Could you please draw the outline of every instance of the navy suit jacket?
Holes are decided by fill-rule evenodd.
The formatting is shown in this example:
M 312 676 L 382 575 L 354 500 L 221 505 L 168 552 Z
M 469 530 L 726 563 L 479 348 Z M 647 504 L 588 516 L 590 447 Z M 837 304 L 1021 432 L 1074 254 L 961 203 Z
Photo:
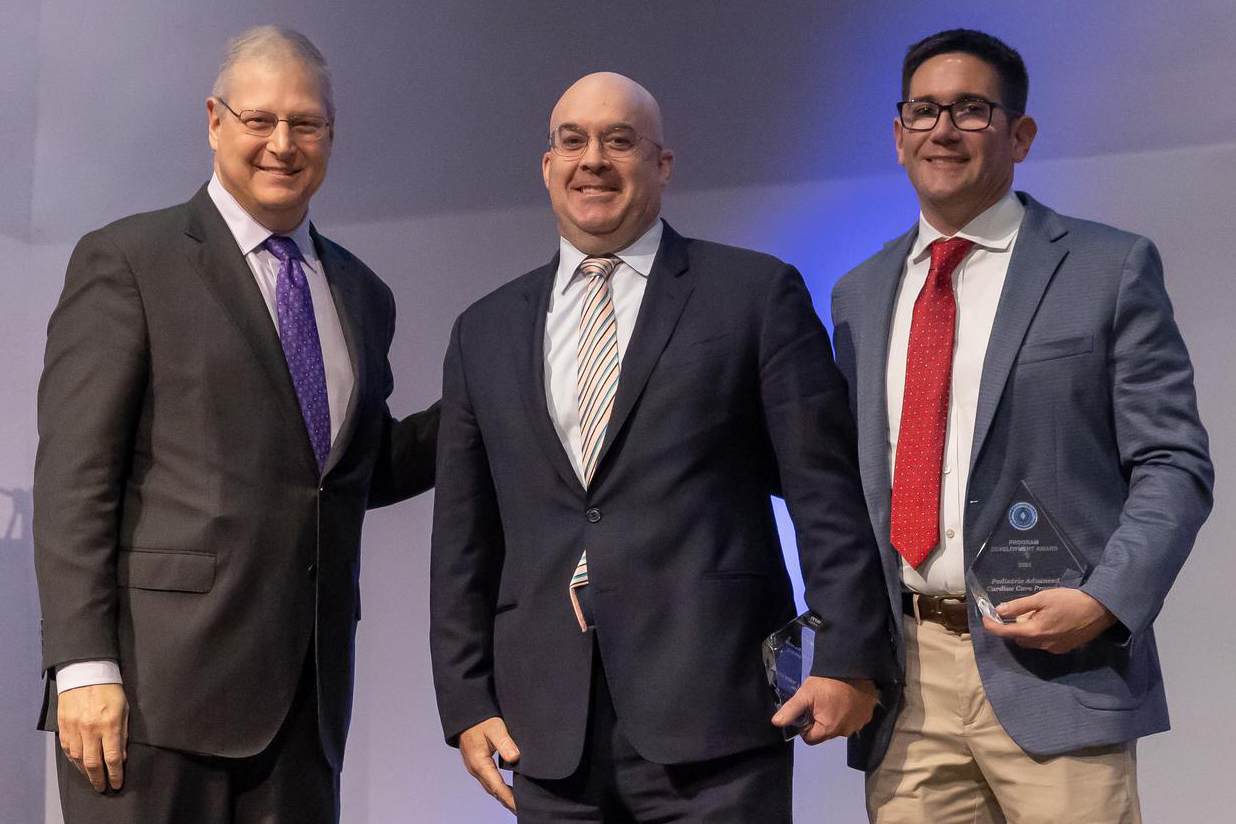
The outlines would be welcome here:
M 699 761 L 778 742 L 782 734 L 769 723 L 774 709 L 761 662 L 760 640 L 794 616 L 794 603 L 769 496 L 783 493 L 796 527 L 808 605 L 825 619 L 816 647 L 814 674 L 893 681 L 895 669 L 877 554 L 859 484 L 853 428 L 840 375 L 803 281 L 793 268 L 767 255 L 682 237 L 666 226 L 634 328 L 593 482 L 582 488 L 547 410 L 543 350 L 546 310 L 558 263 L 556 259 L 505 285 L 464 312 L 455 325 L 445 362 L 431 569 L 431 650 L 440 715 L 447 742 L 488 717 L 502 716 L 521 752 L 518 770 L 536 778 L 563 778 L 579 764 L 587 722 L 594 634 L 580 632 L 568 596 L 568 584 L 581 552 L 586 547 L 600 655 L 623 732 L 643 757 L 662 764 Z
M 982 370 L 964 518 L 966 566 L 1002 517 L 1019 482 L 1024 478 L 1063 532 L 1094 568 L 1082 588 L 1111 610 L 1123 626 L 1064 656 L 1023 648 L 987 633 L 976 611 L 970 611 L 971 635 L 985 692 L 1006 732 L 1029 754 L 1046 755 L 1126 741 L 1169 728 L 1168 716 L 1152 624 L 1212 505 L 1213 476 L 1206 433 L 1198 418 L 1190 359 L 1172 316 L 1158 252 L 1147 239 L 1097 223 L 1061 216 L 1020 192 L 1026 211 L 1011 259 Z M 881 550 L 887 595 L 894 609 L 900 610 L 900 564 L 889 537 L 891 487 L 885 377 L 890 321 L 906 257 L 917 232 L 917 225 L 840 280 L 834 290 L 832 308 L 837 361 L 846 378 L 859 433 L 859 455 L 866 499 Z M 851 766 L 870 769 L 884 756 L 896 707 L 851 740 Z M 897 632 L 897 649 L 904 663 L 903 637 Z

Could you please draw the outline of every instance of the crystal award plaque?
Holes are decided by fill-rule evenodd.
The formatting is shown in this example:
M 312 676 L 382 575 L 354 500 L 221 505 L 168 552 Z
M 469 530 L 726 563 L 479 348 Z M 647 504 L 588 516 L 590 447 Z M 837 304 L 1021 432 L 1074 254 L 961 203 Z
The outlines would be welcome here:
M 968 587 L 980 613 L 999 623 L 1008 623 L 995 612 L 999 604 L 1049 588 L 1081 586 L 1091 568 L 1058 529 L 1045 509 L 1022 480 L 1003 517 L 981 548 L 966 575 Z
M 762 652 L 767 678 L 772 691 L 775 704 L 778 709 L 791 698 L 810 674 L 812 667 L 816 632 L 821 626 L 820 618 L 807 611 L 765 639 L 762 646 Z M 810 726 L 811 718 L 804 718 L 794 725 L 784 728 L 784 734 L 788 741 Z

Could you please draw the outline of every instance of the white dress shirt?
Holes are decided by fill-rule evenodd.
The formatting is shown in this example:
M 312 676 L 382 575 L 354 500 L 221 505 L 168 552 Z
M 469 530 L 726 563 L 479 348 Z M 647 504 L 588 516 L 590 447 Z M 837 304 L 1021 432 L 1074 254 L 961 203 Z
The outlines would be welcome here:
M 545 330 L 545 389 L 550 416 L 560 439 L 582 484 L 584 476 L 581 453 L 581 439 L 577 391 L 579 323 L 586 291 L 585 279 L 577 276 L 576 270 L 587 256 L 564 238 L 560 238 L 559 264 L 550 298 Z M 628 247 L 613 254 L 621 261 L 610 277 L 616 319 L 618 355 L 620 365 L 624 358 L 663 232 L 663 223 L 658 219 L 649 230 Z
M 987 346 L 1017 235 L 1025 209 L 1010 190 L 997 203 L 973 219 L 954 236 L 972 240 L 975 245 L 954 271 L 952 277 L 957 308 L 954 351 L 941 484 L 940 543 L 916 570 L 901 558 L 901 580 L 908 589 L 930 595 L 960 595 L 965 593 L 963 539 L 963 523 L 978 396 Z M 907 354 L 914 305 L 930 269 L 930 243 L 944 236 L 920 214 L 918 235 L 909 252 L 895 305 L 890 331 L 886 375 L 890 471 L 895 478 L 895 463 L 905 386 Z
M 302 267 L 309 286 L 323 358 L 331 423 L 332 446 L 342 426 L 353 389 L 355 379 L 348 350 L 331 292 L 312 242 L 307 214 L 303 222 L 287 235 L 297 244 L 303 258 Z M 280 262 L 262 245 L 273 233 L 255 220 L 226 189 L 216 175 L 212 175 L 206 190 L 231 231 L 258 285 L 277 331 L 277 278 Z M 56 668 L 57 693 L 82 686 L 107 683 L 122 683 L 118 662 L 111 660 L 94 660 L 71 663 Z

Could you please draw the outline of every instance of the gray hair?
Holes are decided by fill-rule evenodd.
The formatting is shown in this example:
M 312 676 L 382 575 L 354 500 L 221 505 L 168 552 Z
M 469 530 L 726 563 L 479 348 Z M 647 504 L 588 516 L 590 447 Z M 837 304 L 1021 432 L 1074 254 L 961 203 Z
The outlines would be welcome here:
M 248 59 L 290 58 L 299 62 L 318 78 L 322 91 L 328 117 L 333 121 L 335 113 L 330 71 L 321 52 L 306 36 L 290 28 L 270 25 L 252 27 L 230 39 L 226 46 L 224 59 L 212 88 L 212 97 L 225 97 L 236 64 Z

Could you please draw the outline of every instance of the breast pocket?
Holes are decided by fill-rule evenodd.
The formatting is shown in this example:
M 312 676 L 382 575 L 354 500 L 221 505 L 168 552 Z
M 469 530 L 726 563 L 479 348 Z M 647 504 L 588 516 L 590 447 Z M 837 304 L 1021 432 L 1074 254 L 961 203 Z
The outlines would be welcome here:
M 1021 348 L 1017 360 L 1020 365 L 1050 361 L 1072 356 L 1090 353 L 1093 347 L 1093 336 L 1089 334 L 1075 334 L 1042 341 L 1028 343 Z
M 134 548 L 130 550 L 121 550 L 117 557 L 117 586 L 134 589 L 202 593 L 208 592 L 212 589 L 215 577 L 216 558 L 214 554 L 201 552 Z
M 712 360 L 721 359 L 731 355 L 733 339 L 729 333 L 718 336 L 687 342 L 671 347 L 664 352 L 657 365 L 657 370 L 666 370 L 705 363 Z

